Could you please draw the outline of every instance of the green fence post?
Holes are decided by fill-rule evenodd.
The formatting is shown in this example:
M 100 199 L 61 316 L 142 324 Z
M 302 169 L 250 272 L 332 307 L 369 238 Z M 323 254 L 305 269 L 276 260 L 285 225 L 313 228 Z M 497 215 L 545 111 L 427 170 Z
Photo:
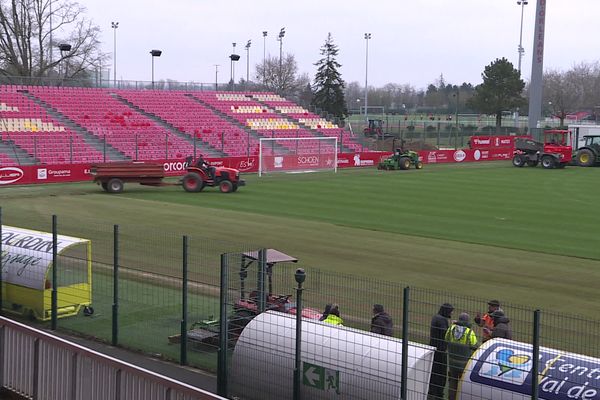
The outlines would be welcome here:
M 180 353 L 180 365 L 187 365 L 187 325 L 188 303 L 187 305 L 188 297 L 188 236 L 183 236 L 183 243 L 182 288 L 182 311 L 181 330 Z
M 403 291 L 403 308 L 402 331 L 402 348 L 401 375 L 401 400 L 407 400 L 408 372 L 408 344 L 409 336 L 408 332 L 409 318 L 409 298 L 410 288 L 406 286 Z
M 228 275 L 227 254 L 221 254 L 220 288 L 220 310 L 219 333 L 219 345 L 217 371 L 217 394 L 223 397 L 228 397 L 228 389 L 227 385 L 228 381 L 227 370 L 228 333 L 227 299 L 228 281 Z
M 119 225 L 114 225 L 113 228 L 113 293 L 112 316 L 112 345 L 117 347 L 118 343 L 118 297 L 119 275 Z
M 57 325 L 57 270 L 57 262 L 58 258 L 57 249 L 58 242 L 57 237 L 57 216 L 52 214 L 52 238 L 53 242 L 52 255 L 52 281 L 51 304 L 51 329 L 56 331 Z
M 2 260 L 3 256 L 2 247 L 2 241 L 0 240 L 0 315 L 2 315 L 3 305 L 3 271 Z M 0 207 L 0 238 L 2 237 L 2 207 Z
M 532 376 L 531 383 L 531 400 L 538 400 L 539 392 L 539 373 L 540 335 L 540 322 L 541 312 L 539 309 L 534 311 L 533 332 L 533 341 L 532 339 L 533 347 L 532 356 L 533 362 L 531 376 Z
M 267 253 L 267 249 L 259 249 L 258 259 L 258 287 L 259 291 L 258 296 L 258 309 L 259 313 L 265 312 L 266 308 L 266 298 L 265 277 L 266 273 Z

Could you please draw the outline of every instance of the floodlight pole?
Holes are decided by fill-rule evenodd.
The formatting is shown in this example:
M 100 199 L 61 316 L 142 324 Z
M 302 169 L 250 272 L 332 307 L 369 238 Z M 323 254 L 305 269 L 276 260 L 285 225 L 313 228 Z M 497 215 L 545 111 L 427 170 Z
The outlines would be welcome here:
M 262 32 L 263 38 L 263 85 L 267 84 L 266 83 L 266 38 L 268 34 L 267 30 Z
M 282 74 L 282 48 L 283 38 L 285 35 L 285 28 L 281 28 L 280 32 L 277 39 L 280 43 L 280 47 L 279 66 L 279 80 L 278 78 L 279 84 L 279 93 L 281 96 L 282 92 L 283 81 Z
M 117 47 L 117 29 L 119 25 L 119 22 L 111 22 L 111 27 L 113 28 L 114 34 L 114 38 L 113 59 L 113 85 L 116 89 L 116 82 L 117 70 L 116 66 L 117 60 L 117 55 L 116 51 Z
M 162 53 L 162 51 L 160 50 L 151 50 L 150 52 L 152 60 L 152 89 L 154 89 L 154 58 L 156 57 L 160 57 Z
M 246 51 L 247 55 L 247 68 L 246 85 L 246 90 L 247 90 L 249 79 L 249 50 L 251 46 L 251 40 L 248 40 L 247 44 L 245 46 Z
M 233 42 L 232 45 L 233 46 L 232 57 L 230 57 L 231 61 L 231 71 L 230 77 L 231 75 L 232 90 L 236 89 L 235 88 L 235 79 L 234 62 L 233 55 L 235 54 L 235 50 L 236 44 L 237 43 Z
M 520 0 L 516 3 L 521 6 L 520 34 L 518 50 L 518 67 L 519 75 L 521 75 L 522 58 L 524 54 L 524 49 L 522 46 L 523 27 L 524 7 L 528 4 L 528 0 Z M 519 112 L 518 106 L 515 113 L 515 128 L 518 128 Z
M 218 91 L 218 67 L 221 65 L 215 64 L 215 91 Z
M 369 41 L 372 37 L 371 33 L 366 33 L 365 32 L 364 37 L 366 41 L 366 53 L 365 74 L 365 97 L 364 101 L 365 113 L 365 123 L 369 124 L 368 123 L 368 47 Z

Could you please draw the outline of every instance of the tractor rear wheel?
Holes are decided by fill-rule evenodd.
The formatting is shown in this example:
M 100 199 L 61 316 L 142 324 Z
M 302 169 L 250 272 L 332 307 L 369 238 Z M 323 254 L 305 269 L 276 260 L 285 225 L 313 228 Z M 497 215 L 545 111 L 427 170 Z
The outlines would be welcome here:
M 415 164 L 415 168 L 418 169 L 422 169 L 423 167 L 423 163 L 421 161 L 417 161 Z
M 538 164 L 539 163 L 538 160 L 527 160 L 527 165 L 530 167 L 536 167 Z
M 112 193 L 120 193 L 123 191 L 124 185 L 123 181 L 121 179 L 117 178 L 111 178 L 107 183 L 107 192 Z
M 526 160 L 524 156 L 521 154 L 517 154 L 513 157 L 512 162 L 512 164 L 516 167 L 522 167 L 526 164 Z
M 233 192 L 233 185 L 231 181 L 227 180 L 224 180 L 219 183 L 219 188 L 222 194 L 223 193 L 229 193 Z
M 409 158 L 407 157 L 401 157 L 399 160 L 399 166 L 401 170 L 406 170 L 410 168 L 411 162 Z
M 542 168 L 549 169 L 555 168 L 556 164 L 556 162 L 554 158 L 552 156 L 548 155 L 544 155 L 541 159 Z
M 194 172 L 190 172 L 183 177 L 182 183 L 183 187 L 186 192 L 199 192 L 204 188 L 204 183 L 200 175 Z
M 576 161 L 578 166 L 584 167 L 588 167 L 593 166 L 593 165 L 595 161 L 595 157 L 593 151 L 589 149 L 581 149 L 577 152 L 576 157 Z

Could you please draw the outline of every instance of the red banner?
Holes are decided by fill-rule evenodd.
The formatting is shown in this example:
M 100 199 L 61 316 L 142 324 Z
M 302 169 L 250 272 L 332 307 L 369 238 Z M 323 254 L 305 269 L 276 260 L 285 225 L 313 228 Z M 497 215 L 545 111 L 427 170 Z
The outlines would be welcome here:
M 61 164 L 57 165 L 16 166 L 0 167 L 0 186 L 23 184 L 63 183 L 66 182 L 75 182 L 91 180 L 93 178 L 89 174 L 89 164 Z
M 91 164 L 60 164 L 58 165 L 23 166 L 10 166 L 0 167 L 0 186 L 31 184 L 58 183 L 88 181 L 93 179 L 89 172 Z M 441 163 L 507 160 L 512 158 L 512 149 L 500 149 L 490 148 L 481 149 L 419 151 L 419 157 L 425 163 Z M 286 155 L 282 156 L 268 156 L 262 161 L 268 164 L 267 171 L 280 170 L 304 170 L 314 168 L 331 168 L 334 160 L 332 155 Z M 364 152 L 360 153 L 338 153 L 337 168 L 360 167 L 375 167 L 381 160 L 390 156 L 391 152 Z M 242 173 L 253 173 L 258 171 L 259 156 L 206 159 L 215 167 L 223 166 L 237 169 Z M 187 165 L 184 160 L 157 160 L 152 162 L 162 163 L 166 176 L 182 176 L 186 172 Z
M 507 160 L 511 159 L 513 155 L 512 149 L 499 149 L 491 148 L 489 149 L 471 149 L 422 151 L 418 152 L 419 156 L 423 163 L 452 163 L 484 161 Z
M 470 139 L 470 149 L 478 149 L 501 148 L 513 148 L 515 138 L 520 137 L 530 137 L 528 136 L 472 136 Z

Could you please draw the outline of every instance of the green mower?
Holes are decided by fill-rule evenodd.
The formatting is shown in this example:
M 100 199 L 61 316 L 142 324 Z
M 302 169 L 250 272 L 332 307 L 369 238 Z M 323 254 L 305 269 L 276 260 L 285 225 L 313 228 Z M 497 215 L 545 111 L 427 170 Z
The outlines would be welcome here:
M 423 169 L 423 163 L 419 160 L 419 156 L 417 152 L 409 150 L 404 150 L 401 148 L 396 148 L 392 156 L 379 162 L 377 169 L 381 170 L 408 170 L 412 165 L 416 169 Z

